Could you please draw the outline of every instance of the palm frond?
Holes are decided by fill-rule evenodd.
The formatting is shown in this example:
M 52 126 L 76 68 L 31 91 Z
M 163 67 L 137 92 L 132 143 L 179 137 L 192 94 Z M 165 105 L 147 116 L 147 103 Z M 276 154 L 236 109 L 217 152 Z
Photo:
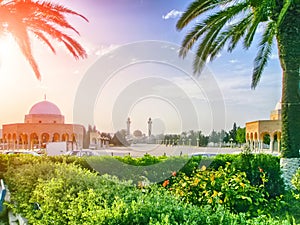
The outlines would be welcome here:
M 32 25 L 32 29 L 37 30 L 41 29 L 44 33 L 46 33 L 52 37 L 52 38 L 57 40 L 58 42 L 62 42 L 70 52 L 73 56 L 75 59 L 82 58 L 86 58 L 87 56 L 86 52 L 80 44 L 72 38 L 65 34 L 61 31 L 56 28 L 52 25 L 39 21 L 39 23 L 33 24 Z
M 30 0 L 16 0 L 2 1 L 0 0 L 0 9 L 1 17 L 0 22 L 8 24 L 7 32 L 10 32 L 14 37 L 24 55 L 30 64 L 37 78 L 40 79 L 40 73 L 36 62 L 32 54 L 30 43 L 29 32 L 32 32 L 35 36 L 49 47 L 54 54 L 55 50 L 48 38 L 48 36 L 64 44 L 75 59 L 88 57 L 83 47 L 74 39 L 59 29 L 65 29 L 74 31 L 79 36 L 79 32 L 66 20 L 66 14 L 76 15 L 88 21 L 86 17 L 76 12 L 58 4 L 45 1 L 45 2 Z
M 214 50 L 212 47 L 219 34 L 225 25 L 230 20 L 235 17 L 247 7 L 247 3 L 241 1 L 241 3 L 234 5 L 219 11 L 212 15 L 207 17 L 203 22 L 195 26 L 191 32 L 186 36 L 182 44 L 182 47 L 180 51 L 180 56 L 184 57 L 189 49 L 191 49 L 195 42 L 201 37 L 203 37 L 201 43 L 197 49 L 197 56 L 194 63 L 194 72 L 200 73 L 206 61 L 209 57 L 211 52 Z
M 228 27 L 230 28 L 228 29 L 232 31 L 231 36 L 230 42 L 228 47 L 228 51 L 231 52 L 233 51 L 237 44 L 240 40 L 245 34 L 249 26 L 250 22 L 251 21 L 253 16 L 252 14 L 248 14 L 245 18 L 238 23 L 231 26 L 232 27 Z
M 276 32 L 276 22 L 272 21 L 271 23 L 270 21 L 264 32 L 261 40 L 259 46 L 259 50 L 255 59 L 254 64 L 254 68 L 252 77 L 252 81 L 251 88 L 253 88 L 254 89 L 257 85 L 261 77 L 261 75 L 263 71 L 266 66 L 272 50 L 273 39 L 275 38 Z
M 186 35 L 181 45 L 181 48 L 179 52 L 179 56 L 181 56 L 184 58 L 190 49 L 191 49 L 194 44 L 203 33 L 206 31 L 202 29 L 205 27 L 205 24 L 201 23 L 197 24 L 196 24 L 192 30 Z
M 48 23 L 52 23 L 63 28 L 70 29 L 72 30 L 79 35 L 79 32 L 72 26 L 67 21 L 64 13 L 68 13 L 64 11 L 59 11 L 57 7 L 55 7 L 55 4 L 51 3 L 42 3 L 30 1 L 25 1 L 27 2 L 18 2 L 14 4 L 16 8 L 22 8 L 27 10 L 28 12 L 25 13 L 26 18 L 25 23 L 26 21 L 29 27 L 30 23 L 35 20 L 39 20 L 37 21 L 43 20 Z M 81 15 L 79 14 L 75 14 L 79 16 Z
M 75 40 L 67 35 L 63 34 L 62 38 L 63 37 L 65 41 L 63 41 L 68 49 L 69 49 L 73 56 L 73 57 L 77 59 L 82 58 L 86 58 L 87 56 L 87 54 L 83 47 Z M 70 45 L 73 50 L 70 50 L 69 44 Z M 66 43 L 67 41 L 68 45 Z
M 178 21 L 176 25 L 177 30 L 181 30 L 189 23 L 194 19 L 200 15 L 208 11 L 212 10 L 222 4 L 227 4 L 225 3 L 230 2 L 233 0 L 197 0 L 193 2 L 183 14 Z
M 222 28 L 222 26 L 223 25 L 219 24 L 219 28 L 213 29 L 212 29 L 206 34 L 201 43 L 198 47 L 196 54 L 196 57 L 193 64 L 194 72 L 194 74 L 199 74 L 201 73 L 206 62 L 209 57 L 210 51 L 211 46 L 218 34 Z M 223 21 L 224 25 L 226 22 L 227 21 Z
M 227 31 L 224 31 L 220 34 L 219 35 L 212 44 L 210 56 L 210 61 L 214 60 L 217 55 L 221 52 L 224 47 L 224 46 L 228 40 L 231 36 L 231 31 L 229 30 L 225 30 Z
M 86 17 L 81 14 L 74 11 L 70 9 L 59 4 L 48 2 L 44 2 L 39 4 L 42 6 L 44 7 L 42 8 L 47 8 L 51 10 L 55 10 L 61 13 L 63 13 L 75 15 L 80 17 L 86 21 L 87 22 L 89 21 Z
M 254 17 L 244 40 L 244 48 L 247 49 L 251 46 L 252 43 L 258 27 L 261 22 L 262 17 L 261 16 L 259 13 L 256 17 L 255 15 Z
M 250 13 L 247 17 L 235 24 L 231 25 L 217 37 L 211 47 L 210 57 L 210 61 L 214 60 L 216 56 L 223 48 L 227 41 L 229 41 L 228 51 L 231 52 L 236 46 L 239 41 L 243 36 L 244 35 L 249 24 L 248 23 L 252 16 Z
M 287 12 L 291 5 L 292 1 L 293 0 L 284 0 L 284 4 L 279 14 L 277 21 L 277 28 L 280 27 L 284 19 Z
M 31 66 L 34 72 L 37 79 L 39 80 L 41 79 L 41 75 L 37 64 L 33 56 L 31 48 L 30 41 L 27 31 L 24 28 L 23 30 L 21 25 L 14 24 L 16 25 L 10 31 L 13 35 L 21 51 Z
M 42 32 L 37 31 L 33 31 L 33 32 L 36 36 L 36 37 L 46 44 L 51 50 L 55 55 L 56 52 L 54 48 L 50 42 Z
M 250 26 L 246 36 L 244 40 L 244 46 L 247 50 L 251 45 L 252 43 L 257 30 L 258 26 L 263 22 L 269 17 L 271 12 L 272 12 L 271 8 L 274 7 L 274 1 L 266 0 L 262 0 L 257 6 L 253 12 L 254 17 L 253 15 L 252 25 Z

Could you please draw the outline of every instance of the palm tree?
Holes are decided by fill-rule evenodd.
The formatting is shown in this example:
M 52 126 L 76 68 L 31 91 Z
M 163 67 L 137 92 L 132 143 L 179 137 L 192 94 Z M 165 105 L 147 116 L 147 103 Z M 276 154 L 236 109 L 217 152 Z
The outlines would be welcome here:
M 78 16 L 88 21 L 85 17 L 61 5 L 49 2 L 42 2 L 30 0 L 0 0 L 0 34 L 11 34 L 14 38 L 24 55 L 30 64 L 37 78 L 41 80 L 41 75 L 37 64 L 32 53 L 30 35 L 32 35 L 36 37 L 50 48 L 53 53 L 55 53 L 55 49 L 49 40 L 49 38 L 55 39 L 59 42 L 63 43 L 67 49 L 76 59 L 88 57 L 87 56 L 86 52 L 80 44 L 70 36 L 62 31 L 61 29 L 73 30 L 76 34 L 79 34 L 77 30 L 69 24 L 66 18 L 67 14 Z
M 252 77 L 252 88 L 256 87 L 266 66 L 275 41 L 277 41 L 278 51 L 280 61 L 283 73 L 282 98 L 282 158 L 299 158 L 300 140 L 300 83 L 299 79 L 300 73 L 300 0 L 194 0 L 189 6 L 177 23 L 177 29 L 182 30 L 196 18 L 203 19 L 195 24 L 191 30 L 185 37 L 182 43 L 180 54 L 181 57 L 185 57 L 188 51 L 198 42 L 196 49 L 197 56 L 194 60 L 194 73 L 200 73 L 204 66 L 206 61 L 215 59 L 218 53 L 225 48 L 230 52 L 236 48 L 238 41 L 242 41 L 244 48 L 248 49 L 251 45 L 259 26 L 263 27 L 264 31 L 261 38 L 257 55 L 254 61 L 254 67 Z

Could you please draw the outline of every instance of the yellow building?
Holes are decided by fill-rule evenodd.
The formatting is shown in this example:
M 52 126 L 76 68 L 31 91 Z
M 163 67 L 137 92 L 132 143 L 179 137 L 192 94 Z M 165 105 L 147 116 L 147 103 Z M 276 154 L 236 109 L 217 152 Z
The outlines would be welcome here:
M 263 150 L 264 146 L 263 142 L 264 138 L 265 135 L 269 135 L 270 139 L 269 149 L 272 151 L 277 150 L 275 151 L 280 151 L 281 139 L 281 102 L 278 102 L 274 110 L 272 111 L 271 112 L 270 116 L 270 120 L 261 120 L 249 122 L 246 123 L 246 141 L 250 146 L 252 150 Z

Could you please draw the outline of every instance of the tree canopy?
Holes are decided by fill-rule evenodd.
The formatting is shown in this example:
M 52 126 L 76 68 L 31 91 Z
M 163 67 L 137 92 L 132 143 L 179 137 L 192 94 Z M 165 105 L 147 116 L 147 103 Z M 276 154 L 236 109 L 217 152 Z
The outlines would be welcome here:
M 208 60 L 214 60 L 219 53 L 224 49 L 231 52 L 236 48 L 238 43 L 242 42 L 245 49 L 249 48 L 253 42 L 255 36 L 258 32 L 258 27 L 263 27 L 263 31 L 254 62 L 251 87 L 255 88 L 258 83 L 270 57 L 276 39 L 277 42 L 279 57 L 283 73 L 282 86 L 282 156 L 288 158 L 299 158 L 300 140 L 300 82 L 299 78 L 300 64 L 300 0 L 223 0 L 195 0 L 190 4 L 177 23 L 177 29 L 181 30 L 193 23 L 192 29 L 188 32 L 183 41 L 179 55 L 185 57 L 189 51 L 196 45 L 196 56 L 194 60 L 194 70 L 195 74 L 200 73 Z M 197 18 L 199 21 L 194 22 Z
M 88 56 L 84 49 L 76 40 L 62 30 L 70 30 L 79 35 L 79 33 L 67 20 L 66 15 L 73 15 L 78 16 L 88 21 L 86 17 L 70 9 L 59 4 L 46 1 L 20 0 L 0 0 L 0 24 L 2 24 L 0 34 L 11 34 L 14 38 L 20 48 L 21 51 L 31 66 L 37 78 L 41 80 L 41 74 L 37 63 L 33 55 L 31 45 L 31 34 L 43 43 L 47 45 L 53 53 L 57 53 L 53 45 L 50 41 L 50 38 L 55 40 L 63 44 L 75 59 L 84 58 Z

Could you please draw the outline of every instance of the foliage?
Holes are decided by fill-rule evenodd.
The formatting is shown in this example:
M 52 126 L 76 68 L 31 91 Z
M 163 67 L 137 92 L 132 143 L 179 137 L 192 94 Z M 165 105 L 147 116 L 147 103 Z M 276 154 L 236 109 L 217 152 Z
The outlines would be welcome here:
M 295 220 L 295 223 L 293 224 L 300 224 L 300 212 L 299 210 L 300 206 L 300 202 L 299 195 L 298 197 L 299 192 L 294 190 L 289 190 L 283 195 L 281 207 L 279 209 L 281 210 L 276 210 L 276 216 L 283 218 L 286 216 L 291 221 Z
M 6 154 L 0 154 L 0 178 L 3 178 L 5 171 L 6 173 L 9 167 L 12 170 L 17 168 L 23 165 L 34 164 L 42 162 L 46 162 L 63 163 L 79 165 L 83 168 L 89 169 L 89 170 L 93 171 L 93 170 L 87 162 L 84 157 L 68 156 L 61 155 L 59 156 L 43 156 L 37 157 L 32 155 L 26 154 L 27 155 L 17 154 L 8 155 Z
M 210 169 L 217 170 L 221 166 L 224 168 L 227 162 L 231 163 L 231 167 L 235 169 L 246 173 L 248 179 L 252 185 L 261 185 L 261 171 L 262 169 L 268 181 L 265 185 L 265 189 L 269 194 L 271 198 L 282 195 L 284 191 L 283 183 L 280 170 L 279 158 L 274 156 L 263 154 L 255 154 L 246 153 L 239 155 L 221 154 L 211 158 L 205 158 L 198 156 L 189 157 L 185 156 L 180 157 L 178 156 L 171 157 L 161 156 L 156 157 L 146 154 L 142 157 L 134 158 L 130 156 L 120 157 L 103 156 L 101 157 L 96 156 L 92 157 L 58 156 L 51 157 L 47 156 L 40 157 L 36 157 L 29 155 L 0 155 L 0 176 L 3 177 L 3 173 L 7 171 L 8 165 L 12 171 L 17 170 L 21 165 L 35 164 L 43 162 L 74 164 L 91 171 L 96 171 L 100 174 L 108 174 L 113 176 L 117 176 L 120 180 L 132 180 L 136 186 L 141 182 L 146 183 L 161 183 L 165 180 L 171 178 L 173 172 L 180 172 L 190 176 L 194 170 L 204 165 Z
M 271 199 L 284 193 L 284 185 L 283 180 L 281 176 L 280 163 L 279 157 L 274 156 L 267 154 L 239 154 L 233 163 L 233 168 L 234 166 L 237 170 L 244 171 L 247 175 L 247 177 L 250 181 L 252 185 L 261 185 L 262 181 L 260 178 L 262 173 L 264 173 L 268 181 L 265 185 L 265 189 L 269 194 Z
M 235 160 L 237 156 L 238 155 L 228 154 L 218 154 L 220 155 L 216 155 L 213 159 L 210 165 L 209 164 L 209 168 L 216 170 L 218 170 L 219 167 L 223 167 L 224 168 L 228 162 L 229 163 L 232 165 L 233 161 L 235 161 Z
M 153 185 L 146 188 L 137 188 L 130 186 L 128 182 L 122 182 L 115 178 L 110 176 L 101 176 L 72 164 L 60 163 L 56 163 L 48 161 L 44 161 L 33 164 L 22 164 L 14 174 L 10 167 L 5 175 L 11 192 L 11 196 L 12 204 L 9 205 L 14 211 L 22 214 L 32 224 L 40 225 L 45 224 L 69 224 L 73 225 L 82 224 L 104 224 L 108 225 L 118 224 L 122 225 L 131 224 L 135 225 L 144 224 L 232 224 L 290 224 L 285 220 L 277 220 L 264 216 L 247 220 L 245 213 L 234 214 L 229 211 L 220 205 L 214 207 L 206 204 L 200 207 L 185 203 L 169 193 L 166 189 Z M 18 183 L 16 179 L 22 179 Z
M 197 131 L 191 130 L 187 132 L 182 132 L 181 135 L 173 134 L 166 134 L 164 138 L 164 141 L 168 144 L 172 144 L 176 145 L 181 144 L 195 146 L 199 145 L 197 146 L 207 146 L 209 139 L 209 137 L 204 135 L 201 131 Z
M 236 124 L 234 121 L 233 127 L 229 132 L 229 141 L 231 141 L 231 140 L 236 143 L 237 142 L 236 138 L 237 134 L 237 129 L 238 129 Z
M 182 30 L 192 24 L 192 27 L 183 40 L 179 54 L 183 58 L 187 56 L 188 51 L 196 47 L 193 66 L 195 75 L 201 73 L 208 60 L 214 60 L 221 51 L 226 48 L 228 52 L 232 51 L 242 42 L 244 48 L 249 49 L 252 44 L 259 29 L 262 24 L 264 28 L 259 41 L 257 54 L 254 60 L 254 64 L 251 87 L 254 88 L 258 85 L 262 74 L 267 65 L 271 55 L 273 46 L 277 46 L 279 58 L 283 73 L 282 86 L 282 112 L 281 110 L 282 132 L 281 143 L 282 156 L 286 158 L 299 158 L 300 135 L 299 134 L 300 119 L 298 115 L 300 110 L 300 105 L 298 104 L 300 100 L 298 82 L 299 84 L 300 41 L 299 37 L 300 33 L 300 0 L 287 0 L 283 1 L 271 0 L 239 0 L 241 1 L 227 0 L 222 1 L 206 0 L 202 1 L 196 0 L 191 3 L 178 21 L 176 26 L 178 30 Z M 278 45 L 273 45 L 276 39 Z
M 136 185 L 140 185 L 140 183 L 159 183 L 170 177 L 173 172 L 181 171 L 187 174 L 191 174 L 199 165 L 201 160 L 201 156 L 193 157 L 190 158 L 186 156 L 179 157 L 177 156 L 171 157 L 161 156 L 157 157 L 146 154 L 142 157 L 134 158 L 130 156 L 120 157 L 113 157 L 109 156 L 101 157 L 90 157 L 86 158 L 89 165 L 101 174 L 107 174 L 118 177 L 121 180 L 130 180 Z
M 263 142 L 264 144 L 268 144 L 269 146 L 270 142 L 270 135 L 269 134 L 265 134 L 263 138 Z
M 296 173 L 293 177 L 292 179 L 292 183 L 296 189 L 300 192 L 300 168 L 299 168 Z
M 190 4 L 177 23 L 177 29 L 181 30 L 186 27 L 195 19 L 199 17 L 201 19 L 199 23 L 195 24 L 182 42 L 182 47 L 180 52 L 180 56 L 185 57 L 188 51 L 196 44 L 198 40 L 201 40 L 196 50 L 197 56 L 194 60 L 194 72 L 201 72 L 207 59 L 213 60 L 224 47 L 230 52 L 235 49 L 239 41 L 243 41 L 243 46 L 247 49 L 252 45 L 256 31 L 261 23 L 266 23 L 259 49 L 257 55 L 253 72 L 252 87 L 256 87 L 262 72 L 270 56 L 273 40 L 280 37 L 276 36 L 281 27 L 286 16 L 290 13 L 295 15 L 299 15 L 298 9 L 299 5 L 298 1 L 286 1 L 285 4 L 281 4 L 274 0 L 252 1 L 241 0 L 236 5 L 234 1 L 219 1 L 217 2 L 208 0 L 204 2 L 195 1 Z M 235 21 L 228 26 L 228 21 Z
M 155 164 L 167 159 L 169 157 L 165 156 L 158 156 L 158 157 L 150 155 L 151 154 L 146 154 L 142 157 L 135 158 L 130 156 L 118 157 L 114 157 L 118 160 L 130 165 L 139 166 L 147 166 Z
M 53 46 L 49 40 L 50 37 L 62 43 L 67 49 L 76 59 L 88 57 L 82 46 L 71 36 L 70 36 L 62 31 L 65 30 L 73 31 L 77 34 L 79 34 L 77 30 L 69 24 L 66 18 L 67 15 L 73 15 L 78 16 L 87 21 L 85 17 L 74 11 L 55 3 L 48 2 L 32 1 L 33 0 L 21 1 L 14 0 L 10 1 L 0 1 L 1 19 L 1 24 L 6 24 L 5 29 L 1 29 L 1 33 L 8 33 L 12 35 L 19 46 L 23 54 L 30 64 L 37 78 L 41 78 L 40 72 L 36 61 L 33 56 L 31 47 L 30 34 L 32 34 L 49 47 L 54 54 L 56 52 Z
M 222 154 L 216 156 L 210 165 L 209 168 L 216 170 L 221 166 L 224 167 L 228 161 L 230 162 L 232 167 L 237 170 L 246 173 L 247 177 L 251 184 L 256 186 L 262 184 L 261 176 L 263 172 L 266 177 L 267 183 L 265 183 L 265 188 L 268 193 L 270 198 L 274 198 L 283 194 L 284 192 L 284 187 L 283 180 L 281 176 L 280 163 L 279 157 L 274 156 L 267 154 L 253 154 L 248 151 L 244 151 L 244 153 L 238 155 Z
M 164 189 L 161 184 L 154 184 L 147 186 L 133 186 L 131 182 L 121 181 L 114 177 L 93 172 L 86 169 L 84 161 L 91 158 L 77 158 L 64 156 L 56 157 L 35 157 L 28 155 L 1 155 L 0 162 L 7 167 L 3 170 L 6 184 L 11 192 L 11 202 L 8 206 L 28 219 L 30 224 L 140 224 L 291 224 L 286 220 L 279 220 L 262 215 L 255 218 L 249 219 L 248 214 L 256 215 L 271 207 L 265 207 L 266 200 L 263 195 L 267 195 L 262 188 L 251 186 L 244 172 L 238 172 L 231 166 L 213 171 L 208 170 L 200 171 L 194 171 L 204 159 L 200 156 L 190 158 L 180 157 L 157 157 L 146 155 L 140 158 L 132 158 L 128 156 L 123 158 L 117 157 L 96 157 L 98 164 L 106 163 L 111 170 L 116 165 L 109 165 L 110 160 L 115 160 L 125 165 L 141 168 L 159 165 L 166 169 L 163 164 L 167 161 L 174 165 L 178 164 L 183 159 L 187 160 L 181 170 L 190 176 L 178 177 L 182 173 L 169 170 L 166 176 L 169 181 Z M 171 193 L 179 189 L 183 182 L 189 184 L 182 191 L 186 193 L 190 190 L 194 191 L 187 198 L 199 195 L 201 198 L 191 204 L 179 199 Z M 198 194 L 205 182 L 207 187 L 201 191 L 209 194 L 203 196 Z M 278 206 L 275 201 L 269 201 L 270 206 Z M 199 185 L 193 186 L 193 182 L 197 181 Z M 256 206 L 256 202 L 262 202 L 260 206 Z M 135 173 L 139 170 L 132 170 L 131 173 Z M 125 167 L 116 169 L 122 171 Z M 203 178 L 200 182 L 196 178 Z M 216 199 L 224 201 L 221 203 Z M 170 193 L 169 188 L 173 188 Z M 237 213 L 241 211 L 246 213 Z M 197 204 L 202 207 L 195 206 Z
M 171 188 L 172 191 L 188 203 L 191 203 L 198 206 L 208 204 L 212 205 L 214 209 L 220 204 L 225 206 L 232 211 L 236 213 L 243 212 L 252 215 L 258 215 L 269 208 L 267 198 L 268 194 L 264 189 L 264 183 L 259 186 L 253 186 L 247 178 L 246 173 L 237 171 L 231 167 L 229 163 L 228 163 L 225 168 L 221 167 L 216 171 L 208 170 L 204 167 L 194 173 L 190 177 L 181 175 Z M 263 175 L 261 179 L 265 179 Z
M 236 133 L 236 142 L 242 144 L 246 142 L 246 129 L 245 127 L 243 128 L 238 127 Z

